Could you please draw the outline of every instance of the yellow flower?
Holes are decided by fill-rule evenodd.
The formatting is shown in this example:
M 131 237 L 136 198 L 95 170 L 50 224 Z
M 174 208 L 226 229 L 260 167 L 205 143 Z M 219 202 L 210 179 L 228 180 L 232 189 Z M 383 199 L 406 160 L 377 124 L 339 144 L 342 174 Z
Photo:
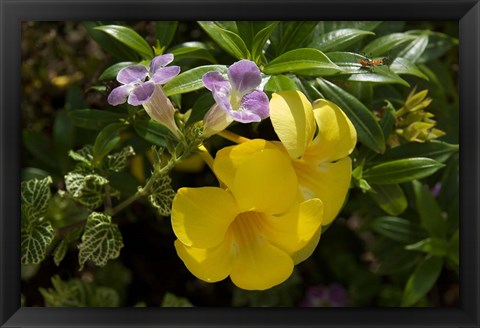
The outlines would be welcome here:
M 179 189 L 173 201 L 172 210 L 172 226 L 176 236 L 175 247 L 179 256 L 191 272 L 198 278 L 208 282 L 214 282 L 222 280 L 229 276 L 235 285 L 246 290 L 264 290 L 283 282 L 290 276 L 302 250 L 311 240 L 320 228 L 323 208 L 322 203 L 318 198 L 305 201 L 298 191 L 297 179 L 289 158 L 276 146 L 264 140 L 256 139 L 234 146 L 224 148 L 218 152 L 213 164 L 213 170 L 226 189 L 216 187 L 186 188 Z
M 351 160 L 348 156 L 354 148 L 357 140 L 356 131 L 349 119 L 337 105 L 325 99 L 320 99 L 312 105 L 302 92 L 292 90 L 274 93 L 270 102 L 270 117 L 274 128 L 285 149 L 290 156 L 298 179 L 299 187 L 303 194 L 305 199 L 320 198 L 324 206 L 324 213 L 322 225 L 328 225 L 334 220 L 342 206 L 349 188 L 351 177 Z

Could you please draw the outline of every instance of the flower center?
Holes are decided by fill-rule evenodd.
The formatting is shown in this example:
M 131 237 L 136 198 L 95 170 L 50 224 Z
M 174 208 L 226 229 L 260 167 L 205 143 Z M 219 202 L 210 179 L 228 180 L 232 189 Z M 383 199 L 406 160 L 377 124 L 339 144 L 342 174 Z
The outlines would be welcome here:
M 234 247 L 243 249 L 248 248 L 259 242 L 263 242 L 264 236 L 261 232 L 261 221 L 264 215 L 263 213 L 252 211 L 248 211 L 239 214 L 230 225 L 230 228 L 234 235 Z
M 239 110 L 241 107 L 242 94 L 235 90 L 232 90 L 230 94 L 230 103 L 232 107 L 233 110 Z

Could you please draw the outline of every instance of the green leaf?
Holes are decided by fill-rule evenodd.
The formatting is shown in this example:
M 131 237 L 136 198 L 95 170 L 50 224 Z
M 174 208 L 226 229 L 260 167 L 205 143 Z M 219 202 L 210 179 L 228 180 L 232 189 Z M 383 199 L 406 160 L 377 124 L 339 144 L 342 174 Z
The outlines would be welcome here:
M 363 176 L 370 184 L 393 184 L 406 182 L 426 177 L 432 174 L 444 166 L 444 165 L 434 160 L 427 158 L 419 157 L 417 158 L 411 158 L 392 161 L 376 165 L 369 169 L 363 172 Z
M 21 233 L 21 264 L 38 264 L 45 258 L 47 250 L 55 236 L 54 230 L 50 223 L 45 221 L 40 221 L 36 222 L 33 222 L 23 227 Z
M 283 21 L 278 24 L 276 29 L 272 32 L 271 46 L 276 56 L 278 56 L 290 50 L 301 48 L 309 44 L 318 23 L 317 21 Z
M 99 175 L 94 172 L 83 167 L 78 167 L 73 171 L 69 172 L 65 177 L 66 189 L 70 196 L 72 197 L 81 204 L 89 208 L 94 209 L 100 206 L 103 202 L 104 185 L 108 183 L 107 179 Z
M 251 50 L 252 48 L 251 55 L 252 59 L 258 64 L 260 64 L 261 59 L 263 55 L 263 51 L 268 40 L 269 39 L 274 28 L 277 26 L 278 22 L 275 22 L 268 25 L 267 26 L 256 33 L 253 39 L 252 45 Z
M 372 161 L 376 163 L 416 157 L 424 157 L 429 158 L 441 163 L 445 163 L 453 154 L 459 152 L 459 146 L 435 140 L 422 143 L 411 142 L 409 143 L 403 144 L 397 147 L 389 149 L 381 156 L 380 156 Z
M 382 117 L 380 121 L 380 125 L 382 129 L 385 139 L 386 142 L 393 131 L 395 127 L 395 122 L 396 120 L 394 115 L 395 111 L 395 109 L 390 101 L 386 100 L 386 103 L 384 112 Z M 387 149 L 386 154 L 389 150 L 391 149 Z M 384 158 L 383 157 L 385 153 L 380 157 Z
M 116 78 L 119 71 L 124 68 L 133 65 L 137 64 L 136 62 L 128 61 L 126 62 L 121 62 L 114 64 L 106 69 L 105 69 L 98 79 L 101 80 L 111 80 Z
M 219 26 L 215 22 L 211 21 L 201 21 L 197 23 L 201 26 L 201 27 L 217 44 L 219 46 L 232 56 L 238 59 L 245 59 L 250 58 L 250 53 L 247 48 L 243 40 L 238 35 Z
M 95 164 L 98 165 L 106 155 L 116 147 L 121 141 L 120 136 L 120 131 L 126 128 L 126 125 L 123 123 L 111 123 L 102 130 L 98 135 L 93 146 L 93 159 Z
M 300 49 L 295 49 L 281 55 L 270 62 L 264 67 L 263 72 L 266 74 L 278 74 L 290 72 L 293 72 L 299 75 L 314 76 L 330 76 L 338 73 L 342 70 L 336 65 L 321 51 L 311 48 L 304 48 Z
M 111 217 L 102 213 L 92 212 L 87 219 L 85 230 L 81 238 L 81 242 L 78 246 L 79 252 L 79 258 L 80 270 L 82 270 L 86 261 L 91 261 L 99 266 L 104 266 L 111 259 L 115 259 L 120 255 L 120 251 L 123 246 L 122 236 L 117 225 L 111 222 Z
M 427 33 L 423 33 L 411 42 L 399 52 L 396 56 L 399 57 L 406 59 L 414 63 L 419 59 L 427 47 L 429 40 Z
M 104 110 L 88 109 L 69 110 L 68 114 L 72 120 L 73 124 L 78 127 L 86 129 L 95 130 L 99 130 L 112 123 L 117 122 L 128 117 L 126 114 L 108 111 Z
M 407 42 L 415 40 L 416 36 L 411 35 L 404 33 L 393 33 L 377 38 L 368 44 L 362 49 L 362 53 L 372 57 L 380 56 L 384 54 L 388 54 L 391 50 Z
M 373 220 L 371 224 L 372 229 L 376 232 L 388 238 L 396 241 L 402 243 L 407 244 L 411 243 L 416 242 L 426 237 L 426 233 L 422 230 L 420 226 L 408 220 L 397 217 L 386 216 L 382 217 L 379 217 Z
M 266 26 L 267 22 L 263 21 L 236 21 L 235 23 L 238 34 L 241 37 L 248 49 L 252 49 L 253 40 L 255 35 Z
M 93 148 L 91 145 L 87 145 L 82 148 L 76 151 L 70 150 L 69 155 L 72 159 L 88 166 L 92 166 L 93 158 Z
M 447 253 L 448 259 L 452 262 L 455 267 L 455 268 L 458 273 L 459 261 L 459 230 L 456 230 L 454 234 L 452 236 L 449 243 Z
M 204 87 L 202 80 L 203 75 L 208 72 L 212 71 L 216 71 L 222 74 L 227 74 L 227 67 L 223 65 L 207 65 L 194 68 L 190 70 L 183 72 L 164 85 L 163 89 L 166 95 L 169 96 L 191 92 L 200 89 Z
M 151 203 L 158 211 L 161 216 L 170 216 L 171 212 L 172 202 L 175 195 L 175 191 L 171 187 L 171 179 L 168 175 L 164 175 L 161 177 L 156 179 L 153 184 L 151 192 L 148 198 Z
M 428 256 L 418 264 L 415 270 L 408 280 L 404 292 L 401 305 L 405 307 L 412 306 L 428 293 L 437 280 L 441 272 L 443 264 L 442 258 L 437 256 Z
M 402 247 L 398 247 L 389 252 L 385 259 L 381 260 L 377 273 L 384 275 L 388 275 L 402 271 L 410 268 L 415 265 L 418 259 L 418 255 L 412 252 L 407 251 Z
M 414 63 L 406 59 L 400 57 L 396 57 L 389 67 L 390 70 L 396 74 L 402 74 L 415 76 L 423 79 L 428 81 L 429 80 L 428 76 L 423 73 Z
M 423 63 L 431 61 L 439 58 L 442 56 L 450 49 L 454 46 L 457 46 L 459 43 L 458 39 L 449 36 L 443 33 L 428 31 L 428 40 L 429 38 L 428 44 L 421 56 L 417 61 L 419 63 Z
M 375 185 L 371 185 L 371 192 L 369 193 L 372 198 L 385 212 L 392 216 L 396 216 L 402 213 L 407 207 L 408 203 L 404 193 L 400 186 L 396 184 L 386 185 L 377 185 L 373 184 Z
M 208 61 L 214 64 L 217 63 L 216 59 L 212 56 L 208 50 L 202 47 L 194 46 L 182 46 L 172 50 L 171 52 L 174 56 L 176 61 L 184 59 L 199 59 Z M 194 44 L 196 42 L 190 42 Z
M 135 154 L 135 152 L 132 146 L 126 146 L 119 152 L 114 153 L 107 156 L 104 160 L 103 166 L 104 166 L 106 170 L 113 172 L 119 172 L 124 169 L 125 166 L 127 162 L 128 157 L 136 155 Z
M 356 129 L 358 140 L 367 147 L 378 153 L 383 153 L 385 149 L 385 142 L 382 130 L 371 111 L 356 98 L 336 85 L 324 79 L 318 78 L 316 80 L 320 90 L 325 97 L 327 99 L 337 104 L 342 109 L 352 122 Z
M 188 119 L 187 124 L 188 125 L 203 120 L 203 119 L 205 115 L 211 107 L 215 104 L 215 100 L 213 98 L 212 93 L 208 92 L 199 97 L 192 107 L 192 111 Z
M 139 120 L 134 122 L 133 126 L 137 134 L 144 139 L 149 142 L 155 145 L 165 148 L 167 145 L 166 140 L 172 137 L 171 131 L 167 127 L 152 120 Z
M 46 213 L 51 196 L 50 185 L 52 182 L 52 178 L 49 176 L 43 179 L 33 179 L 21 182 L 21 207 L 23 218 L 26 223 L 31 223 L 40 219 Z
M 309 45 L 310 48 L 315 48 L 324 52 L 329 51 L 340 51 L 349 48 L 353 44 L 357 42 L 363 38 L 368 35 L 372 35 L 376 34 L 370 31 L 361 30 L 353 28 L 345 28 L 332 31 L 321 35 L 313 40 Z
M 119 307 L 120 299 L 117 291 L 111 288 L 105 287 L 97 287 L 94 294 L 92 298 L 91 305 L 93 307 Z
M 162 50 L 164 50 L 169 46 L 173 39 L 177 30 L 178 25 L 178 21 L 157 21 L 156 23 L 155 21 L 156 27 L 156 32 L 155 36 L 159 43 Z
M 445 239 L 446 237 L 447 228 L 445 219 L 442 216 L 442 212 L 440 207 L 437 203 L 430 191 L 426 188 L 418 181 L 414 181 L 413 185 L 415 196 L 415 201 L 422 225 L 429 233 L 432 237 L 436 237 L 441 239 Z
M 64 161 L 66 157 L 66 153 L 73 148 L 75 137 L 75 129 L 73 123 L 71 119 L 68 115 L 68 111 L 59 111 L 55 118 L 53 129 L 53 137 L 55 148 L 56 155 L 59 161 Z
M 296 84 L 294 80 L 293 80 L 289 77 L 285 75 L 274 75 L 276 76 L 271 76 L 267 83 L 266 83 L 264 87 L 264 91 L 273 93 L 275 92 L 279 92 L 283 90 L 298 90 L 298 86 Z
M 58 267 L 64 258 L 66 255 L 69 247 L 68 242 L 64 239 L 62 239 L 58 245 L 55 248 L 53 252 L 54 262 Z
M 444 240 L 436 238 L 427 238 L 412 244 L 404 246 L 406 250 L 412 250 L 427 253 L 438 256 L 442 256 L 446 255 L 447 251 L 448 243 Z
M 149 59 L 153 57 L 153 52 L 150 46 L 138 33 L 131 29 L 127 27 L 116 25 L 104 25 L 102 26 L 95 27 L 96 30 L 102 31 L 124 44 L 135 51 L 143 57 Z
M 57 164 L 53 150 L 53 143 L 50 137 L 45 134 L 38 131 L 34 131 L 25 129 L 22 132 L 22 140 L 25 147 L 35 158 L 39 160 L 50 168 L 56 168 Z
M 162 301 L 161 307 L 191 307 L 193 306 L 188 299 L 183 297 L 179 297 L 171 293 L 167 292 L 167 294 L 166 292 Z

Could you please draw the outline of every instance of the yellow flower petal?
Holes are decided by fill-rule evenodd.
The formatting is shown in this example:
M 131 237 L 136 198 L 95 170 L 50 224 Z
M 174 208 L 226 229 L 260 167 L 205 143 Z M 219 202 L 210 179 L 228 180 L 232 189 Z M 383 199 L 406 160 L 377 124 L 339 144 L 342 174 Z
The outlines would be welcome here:
M 201 188 L 182 188 L 178 190 L 172 205 L 172 224 L 173 230 L 178 239 L 185 245 L 200 248 L 207 248 L 215 246 L 219 244 L 224 240 L 225 234 L 230 224 L 235 218 L 239 211 L 235 201 L 230 193 L 222 189 L 214 187 L 203 187 Z
M 291 274 L 293 270 L 293 262 L 290 256 L 283 251 L 269 243 L 261 234 L 261 230 L 258 224 L 259 217 L 251 213 L 242 213 L 234 222 L 231 227 L 234 234 L 234 240 L 233 245 L 236 250 L 236 254 L 232 269 L 230 276 L 234 284 L 243 289 L 250 290 L 265 290 L 281 283 L 287 279 Z
M 314 116 L 312 110 L 312 106 L 303 93 L 295 90 L 288 90 L 273 94 L 270 103 L 270 118 L 276 133 L 293 159 L 299 158 L 303 155 L 305 150 L 313 138 L 316 128 Z
M 352 152 L 355 146 L 357 139 L 356 131 L 352 123 L 341 109 L 335 103 L 322 99 L 314 103 L 313 107 L 313 111 L 318 127 L 318 133 L 309 149 L 310 152 L 315 152 L 315 157 L 319 161 L 324 161 L 331 162 L 345 157 Z
M 321 226 L 323 215 L 323 204 L 318 198 L 314 198 L 295 206 L 285 214 L 280 216 L 266 216 L 261 222 L 261 230 L 269 241 L 274 245 L 290 254 L 292 254 L 304 247 L 310 242 L 315 233 Z
M 323 205 L 323 218 L 322 225 L 327 225 L 332 222 L 340 210 L 347 194 L 350 185 L 351 175 L 351 161 L 350 157 L 346 157 L 334 163 L 323 163 L 315 162 L 315 158 L 310 158 L 308 152 L 304 161 L 294 161 L 293 165 L 297 174 L 300 190 L 304 193 L 305 199 L 316 198 L 322 199 Z
M 233 185 L 229 188 L 237 202 L 240 211 L 257 211 L 269 214 L 279 214 L 285 212 L 293 203 L 297 195 L 297 179 L 290 160 L 282 152 L 276 149 L 267 149 L 254 153 L 247 158 L 237 170 L 235 175 Z
M 225 279 L 231 273 L 233 257 L 231 248 L 232 246 L 232 241 L 231 234 L 227 234 L 225 240 L 219 245 L 213 248 L 206 249 L 190 247 L 183 244 L 177 239 L 174 244 L 178 255 L 182 260 L 190 272 L 198 278 L 207 282 L 216 282 Z
M 255 139 L 244 143 L 233 146 L 223 148 L 217 152 L 213 165 L 214 172 L 219 180 L 229 187 L 233 186 L 234 177 L 237 170 L 250 155 L 265 149 L 277 149 L 272 143 L 262 139 Z
M 321 235 L 321 226 L 314 234 L 313 236 L 307 244 L 302 248 L 293 254 L 291 256 L 293 260 L 295 265 L 296 265 L 302 262 L 311 256 L 316 248 L 319 242 Z

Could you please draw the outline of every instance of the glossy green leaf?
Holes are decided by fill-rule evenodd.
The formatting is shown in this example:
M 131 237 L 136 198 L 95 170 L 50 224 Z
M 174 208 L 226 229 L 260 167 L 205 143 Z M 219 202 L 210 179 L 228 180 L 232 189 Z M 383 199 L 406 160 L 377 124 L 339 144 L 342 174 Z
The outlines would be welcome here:
M 245 59 L 250 58 L 250 53 L 247 47 L 242 39 L 236 34 L 221 27 L 212 21 L 202 21 L 198 23 L 205 32 L 216 42 L 218 46 L 225 50 L 229 54 L 238 59 Z
M 421 56 L 427 47 L 428 46 L 429 38 L 426 33 L 420 35 L 403 48 L 395 57 L 400 57 L 408 60 L 414 64 Z
M 404 193 L 400 186 L 398 184 L 384 185 L 377 185 L 373 184 L 375 185 L 371 185 L 371 192 L 369 193 L 372 198 L 384 211 L 390 215 L 396 216 L 402 213 L 407 207 L 408 203 Z
M 93 148 L 91 145 L 87 145 L 82 148 L 76 151 L 70 150 L 68 155 L 74 160 L 82 163 L 86 165 L 87 166 L 92 167 L 93 161 Z
M 155 28 L 156 32 L 155 35 L 157 40 L 158 40 L 160 47 L 164 50 L 169 46 L 173 39 L 175 35 L 178 26 L 178 22 L 176 21 L 158 21 L 154 23 L 156 24 Z
M 167 145 L 166 142 L 167 139 L 171 138 L 171 133 L 169 129 L 162 125 L 152 120 L 142 120 L 140 121 L 135 121 L 133 126 L 138 135 L 149 142 L 153 144 L 164 148 Z
M 253 39 L 251 50 L 251 56 L 253 60 L 254 61 L 258 64 L 259 64 L 266 44 L 270 37 L 272 32 L 277 25 L 279 23 L 275 22 L 270 24 L 261 30 L 256 33 Z
M 389 67 L 390 70 L 396 74 L 402 74 L 415 76 L 423 79 L 428 81 L 429 80 L 428 76 L 423 73 L 415 64 L 406 59 L 400 57 L 396 57 Z
M 85 22 L 83 23 L 90 37 L 94 40 L 101 46 L 104 51 L 115 58 L 119 61 L 130 60 L 134 61 L 138 61 L 140 58 L 139 54 L 135 51 L 121 42 L 100 30 L 96 29 L 96 27 L 99 27 L 101 23 L 97 22 Z
M 408 220 L 399 217 L 387 216 L 379 217 L 373 220 L 371 224 L 371 228 L 376 232 L 388 238 L 404 244 L 408 244 L 416 242 L 426 237 L 426 234 L 421 227 L 414 223 Z
M 428 188 L 425 188 L 419 181 L 414 181 L 413 184 L 414 189 L 416 206 L 421 220 L 422 226 L 429 232 L 431 236 L 436 237 L 442 239 L 446 238 L 446 222 L 442 215 L 441 209 Z
M 412 158 L 391 161 L 376 165 L 369 169 L 363 172 L 363 177 L 371 184 L 393 184 L 406 182 L 426 177 L 432 174 L 445 165 L 431 159 L 422 157 Z
M 306 46 L 310 43 L 318 21 L 283 21 L 278 24 L 276 29 L 272 32 L 272 41 L 271 46 L 276 56 L 280 55 L 291 50 L 301 48 Z
M 216 59 L 212 56 L 208 50 L 202 47 L 196 46 L 188 46 L 184 46 L 175 48 L 171 52 L 174 56 L 176 62 L 183 59 L 198 59 L 207 61 L 215 64 L 217 63 Z M 194 44 L 196 43 L 191 42 Z
M 404 33 L 393 33 L 377 38 L 364 47 L 361 52 L 369 56 L 374 57 L 383 55 L 388 53 L 394 48 L 407 42 L 415 40 L 416 36 L 411 35 Z
M 346 49 L 350 46 L 364 37 L 368 35 L 372 35 L 376 34 L 370 31 L 361 30 L 353 28 L 345 28 L 336 30 L 323 34 L 316 38 L 310 43 L 308 47 L 315 48 L 324 52 L 331 51 L 340 51 Z
M 117 258 L 120 254 L 120 250 L 124 246 L 121 233 L 117 225 L 111 222 L 111 217 L 102 213 L 92 212 L 87 219 L 84 232 L 81 238 L 81 242 L 78 246 L 79 252 L 79 262 L 81 269 L 82 269 L 86 261 L 91 261 L 99 266 L 104 266 L 107 264 L 108 260 Z
M 283 90 L 298 90 L 298 86 L 296 84 L 294 80 L 293 80 L 289 77 L 285 75 L 276 75 L 270 77 L 269 81 L 265 84 L 264 89 L 265 92 L 279 92 Z
M 336 74 L 342 70 L 336 65 L 324 54 L 318 50 L 310 48 L 303 48 L 301 49 L 295 49 L 281 55 L 270 62 L 264 67 L 263 72 L 266 74 L 280 74 L 290 72 L 300 75 L 313 76 L 328 76 Z
M 427 46 L 425 50 L 417 61 L 419 63 L 423 63 L 431 61 L 439 58 L 445 54 L 448 50 L 455 46 L 458 46 L 459 40 L 451 37 L 443 33 L 429 31 L 428 34 L 429 41 Z
M 226 75 L 227 67 L 223 65 L 207 65 L 194 68 L 190 70 L 183 72 L 164 85 L 163 89 L 166 95 L 169 96 L 191 92 L 200 89 L 204 87 L 202 80 L 203 75 L 208 72 L 212 71 L 216 71 Z
M 379 123 L 382 129 L 385 139 L 385 141 L 387 141 L 390 135 L 394 130 L 396 121 L 394 114 L 395 113 L 395 109 L 391 102 L 387 100 L 386 99 L 386 104 L 384 107 L 384 109 L 382 117 Z M 389 151 L 388 149 L 383 155 Z
M 116 25 L 105 25 L 94 28 L 104 32 L 127 46 L 135 51 L 143 57 L 149 59 L 153 58 L 153 53 L 152 49 L 148 43 L 138 33 L 131 29 L 127 27 Z
M 315 38 L 323 34 L 333 31 L 341 29 L 354 29 L 366 31 L 373 31 L 383 22 L 379 21 L 320 21 L 317 25 L 315 31 Z
M 325 98 L 337 104 L 346 114 L 352 122 L 356 129 L 358 140 L 366 146 L 376 152 L 382 153 L 385 149 L 385 142 L 382 130 L 371 111 L 356 98 L 336 85 L 326 80 L 318 78 L 317 81 L 320 92 L 325 96 Z
M 72 120 L 73 124 L 78 127 L 85 128 L 83 129 L 99 130 L 103 128 L 112 123 L 118 122 L 123 119 L 125 119 L 129 116 L 126 114 L 120 113 L 103 110 L 89 109 L 80 109 L 68 111 L 68 114 Z
M 94 162 L 98 164 L 102 159 L 120 143 L 120 132 L 127 127 L 124 123 L 112 123 L 105 127 L 98 135 L 93 146 L 93 158 Z
M 241 37 L 248 49 L 252 49 L 253 41 L 255 35 L 267 25 L 267 22 L 263 21 L 236 21 L 235 23 L 237 30 L 239 36 Z
M 119 71 L 123 68 L 133 65 L 137 64 L 136 62 L 128 61 L 124 62 L 120 62 L 112 65 L 105 69 L 98 79 L 101 80 L 109 80 L 116 79 L 116 77 Z
M 415 270 L 408 280 L 404 292 L 401 305 L 406 307 L 414 305 L 416 303 L 429 292 L 437 280 L 441 272 L 443 264 L 442 258 L 437 256 L 428 256 L 418 264 Z
M 385 162 L 402 159 L 417 157 L 424 157 L 429 158 L 441 163 L 445 163 L 454 153 L 458 153 L 460 146 L 434 140 L 423 143 L 406 143 L 394 148 L 389 149 L 381 156 L 373 160 L 374 163 Z

